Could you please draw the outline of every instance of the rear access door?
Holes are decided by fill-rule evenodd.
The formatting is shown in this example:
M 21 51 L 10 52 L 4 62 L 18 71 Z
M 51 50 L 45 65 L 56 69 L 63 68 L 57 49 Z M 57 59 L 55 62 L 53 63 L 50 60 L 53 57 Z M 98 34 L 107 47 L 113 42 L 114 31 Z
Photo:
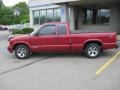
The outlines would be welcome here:
M 70 35 L 67 34 L 67 30 L 66 29 L 67 25 L 65 24 L 58 24 L 57 27 L 57 43 L 58 45 L 57 50 L 58 52 L 62 52 L 66 53 L 70 52 Z

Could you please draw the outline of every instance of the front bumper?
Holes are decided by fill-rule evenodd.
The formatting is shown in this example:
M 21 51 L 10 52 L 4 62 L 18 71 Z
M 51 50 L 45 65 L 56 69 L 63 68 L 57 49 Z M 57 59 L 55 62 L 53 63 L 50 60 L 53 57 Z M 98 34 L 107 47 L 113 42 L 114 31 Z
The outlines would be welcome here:
M 13 53 L 13 47 L 9 46 L 7 48 L 10 53 Z

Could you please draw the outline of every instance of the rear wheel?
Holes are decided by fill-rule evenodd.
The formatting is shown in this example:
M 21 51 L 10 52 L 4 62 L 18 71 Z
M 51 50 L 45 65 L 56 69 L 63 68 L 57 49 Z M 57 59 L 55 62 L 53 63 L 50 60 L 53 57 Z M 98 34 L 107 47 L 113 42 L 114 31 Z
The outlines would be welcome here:
M 21 45 L 23 44 L 16 46 L 15 51 L 15 56 L 20 59 L 24 59 L 28 58 L 29 54 L 30 56 L 30 51 L 28 47 L 25 45 Z
M 99 56 L 101 52 L 101 47 L 99 45 L 92 43 L 94 44 L 88 44 L 85 49 L 85 53 L 87 57 L 88 56 L 90 58 L 95 58 Z

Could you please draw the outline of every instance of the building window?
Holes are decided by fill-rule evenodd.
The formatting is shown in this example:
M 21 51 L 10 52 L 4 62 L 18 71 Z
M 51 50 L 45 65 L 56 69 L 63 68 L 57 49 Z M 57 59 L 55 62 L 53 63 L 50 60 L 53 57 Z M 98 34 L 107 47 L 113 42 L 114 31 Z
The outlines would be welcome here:
M 109 24 L 110 12 L 110 10 L 105 9 L 102 9 L 98 10 L 98 15 L 97 19 L 98 17 L 98 22 L 96 23 L 103 24 Z
M 60 22 L 61 20 L 60 11 L 59 7 L 58 9 L 50 9 L 46 10 L 48 9 L 40 10 L 33 11 L 33 21 L 34 25 L 38 25 L 48 22 Z
M 54 9 L 54 21 L 56 22 L 60 22 L 61 20 L 61 18 L 60 9 Z
M 53 17 L 54 19 L 53 13 L 53 9 L 49 9 L 48 11 L 47 9 L 47 17 L 46 21 L 49 22 L 53 22 Z
M 83 24 L 89 25 L 92 24 L 109 24 L 110 12 L 110 10 L 108 9 L 83 9 Z
M 42 24 L 46 22 L 46 10 L 40 10 L 40 24 Z
M 33 21 L 34 25 L 38 25 L 39 23 L 39 11 L 33 11 Z

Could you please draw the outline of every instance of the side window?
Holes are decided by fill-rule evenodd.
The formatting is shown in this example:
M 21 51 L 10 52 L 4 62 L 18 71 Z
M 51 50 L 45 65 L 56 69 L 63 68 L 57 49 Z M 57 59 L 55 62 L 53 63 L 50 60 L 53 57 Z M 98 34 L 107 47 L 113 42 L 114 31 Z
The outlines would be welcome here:
M 57 34 L 60 35 L 65 35 L 66 33 L 66 25 L 64 24 L 59 24 L 57 27 Z
M 56 33 L 55 29 L 55 25 L 47 25 L 49 26 L 45 26 L 40 29 L 38 33 L 40 35 L 55 35 Z

